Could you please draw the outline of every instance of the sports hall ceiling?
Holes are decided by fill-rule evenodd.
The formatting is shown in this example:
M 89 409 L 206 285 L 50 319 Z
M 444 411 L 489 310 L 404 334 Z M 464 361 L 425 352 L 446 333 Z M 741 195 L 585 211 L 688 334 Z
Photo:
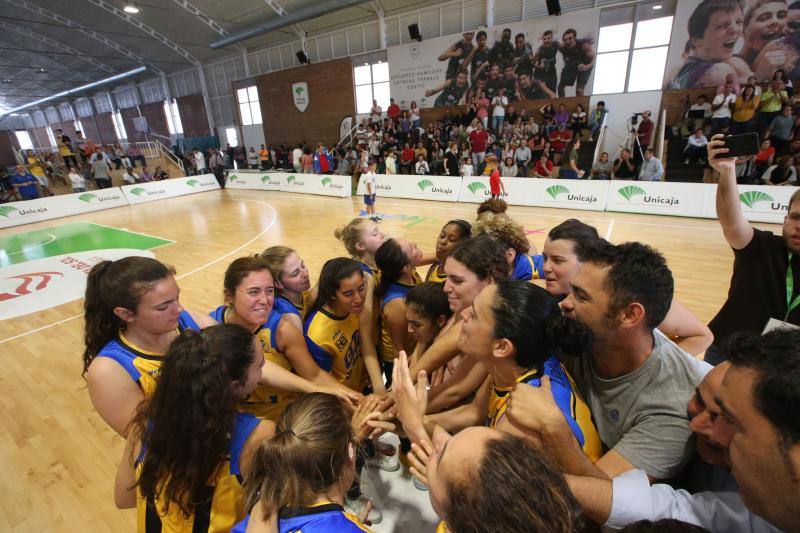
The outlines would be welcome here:
M 297 39 L 298 32 L 313 34 L 377 18 L 375 9 L 382 8 L 386 15 L 431 3 L 418 0 L 376 0 L 338 9 L 332 13 L 250 39 L 239 44 L 216 50 L 208 46 L 221 38 L 318 4 L 319 0 L 0 0 L 0 31 L 5 36 L 0 43 L 0 111 L 145 65 L 149 70 L 132 80 L 150 79 L 162 72 L 167 74 L 242 53 L 242 46 L 253 50 Z M 138 14 L 127 14 L 122 10 L 128 4 L 139 8 Z

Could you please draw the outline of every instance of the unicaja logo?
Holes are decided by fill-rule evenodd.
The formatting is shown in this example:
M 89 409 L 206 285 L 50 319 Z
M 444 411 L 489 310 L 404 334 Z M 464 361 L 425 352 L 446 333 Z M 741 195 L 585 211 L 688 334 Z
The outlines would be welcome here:
M 321 181 L 322 186 L 326 186 L 332 183 L 332 179 L 329 177 L 323 177 Z
M 234 174 L 234 175 L 229 176 L 228 180 L 229 182 L 233 182 L 237 181 L 237 175 Z
M 293 175 L 292 175 L 287 178 L 287 182 L 288 184 L 292 184 L 296 181 L 296 177 Z
M 764 202 L 774 202 L 774 198 L 768 194 L 764 192 L 760 191 L 748 191 L 740 194 L 739 197 L 740 201 L 749 208 L 753 208 L 757 203 Z
M 467 187 L 470 192 L 474 194 L 478 194 L 478 191 L 485 190 L 487 189 L 487 186 L 483 183 L 479 181 L 475 181 L 468 184 Z
M 634 185 L 630 185 L 618 189 L 618 193 L 628 201 L 630 202 L 634 196 L 643 196 L 647 194 L 645 190 L 640 187 Z
M 90 193 L 84 193 L 79 196 L 78 199 L 87 203 L 89 203 L 98 197 L 94 194 Z
M 424 191 L 426 187 L 431 187 L 435 184 L 430 180 L 424 179 L 417 182 L 417 186 L 419 187 L 421 191 Z
M 140 196 L 147 191 L 146 190 L 146 189 L 139 187 L 131 190 L 131 193 L 135 195 Z
M 186 184 L 191 187 L 195 187 L 201 183 L 197 180 L 195 179 L 191 179 L 187 181 Z
M 568 194 L 570 193 L 569 189 L 562 185 L 554 185 L 546 189 L 547 194 L 551 196 L 555 200 L 560 195 L 565 193 Z
M 0 216 L 4 217 L 5 218 L 9 218 L 11 214 L 18 211 L 19 210 L 15 208 L 10 206 L 0 206 Z

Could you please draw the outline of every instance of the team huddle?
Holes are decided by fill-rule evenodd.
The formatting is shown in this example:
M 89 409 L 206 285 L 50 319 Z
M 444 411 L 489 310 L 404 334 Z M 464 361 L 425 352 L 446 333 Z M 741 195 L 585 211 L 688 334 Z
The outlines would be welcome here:
M 224 302 L 203 313 L 182 308 L 173 270 L 153 258 L 131 257 L 97 264 L 89 274 L 85 300 L 86 344 L 83 360 L 91 401 L 101 418 L 128 441 L 113 489 L 118 507 L 137 507 L 139 531 L 363 531 L 382 520 L 381 512 L 361 492 L 360 475 L 366 464 L 386 470 L 399 469 L 398 458 L 414 476 L 416 489 L 428 491 L 442 531 L 576 531 L 591 521 L 619 528 L 652 516 L 653 505 L 624 505 L 650 491 L 650 480 L 674 479 L 692 461 L 714 470 L 735 459 L 733 411 L 736 400 L 722 383 L 724 373 L 759 364 L 741 354 L 798 345 L 796 331 L 736 337 L 726 362 L 714 368 L 694 357 L 712 345 L 712 331 L 674 297 L 673 277 L 662 254 L 638 241 L 616 245 L 601 238 L 594 227 L 572 218 L 550 229 L 541 254 L 528 242 L 523 226 L 507 214 L 504 201 L 491 198 L 478 207 L 476 221 L 452 220 L 442 227 L 431 254 L 405 238 L 385 236 L 376 220 L 356 218 L 334 232 L 349 255 L 327 260 L 314 284 L 299 252 L 281 244 L 230 262 L 222 281 Z M 749 508 L 760 501 L 745 490 L 746 471 L 736 472 Z M 380 437 L 389 432 L 400 436 L 399 451 Z M 776 485 L 789 474 L 773 475 Z

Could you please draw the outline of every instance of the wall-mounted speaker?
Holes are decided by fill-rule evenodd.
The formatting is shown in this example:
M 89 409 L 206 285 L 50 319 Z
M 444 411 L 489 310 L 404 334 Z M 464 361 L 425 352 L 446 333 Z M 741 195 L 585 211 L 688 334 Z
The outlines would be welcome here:
M 422 37 L 419 29 L 419 25 L 416 23 L 408 25 L 408 29 L 409 35 L 412 40 L 422 41 Z
M 561 9 L 559 0 L 546 0 L 546 4 L 549 16 L 559 16 L 561 13 Z
M 301 50 L 296 52 L 296 56 L 298 60 L 301 64 L 308 64 L 309 62 L 308 58 L 305 53 L 305 52 Z

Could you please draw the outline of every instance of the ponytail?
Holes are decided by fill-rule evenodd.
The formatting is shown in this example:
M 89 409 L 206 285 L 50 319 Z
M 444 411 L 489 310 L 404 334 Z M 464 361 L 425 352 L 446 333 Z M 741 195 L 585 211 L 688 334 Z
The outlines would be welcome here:
M 140 298 L 158 282 L 173 274 L 172 270 L 155 259 L 144 257 L 132 256 L 114 261 L 103 261 L 97 264 L 90 270 L 87 280 L 84 303 L 85 325 L 83 363 L 82 376 L 86 373 L 92 361 L 103 347 L 117 336 L 120 330 L 125 330 L 125 322 L 114 314 L 114 308 L 121 307 L 136 312 Z
M 263 520 L 268 520 L 273 513 L 278 513 L 283 509 L 292 509 L 312 505 L 318 497 L 340 481 L 347 468 L 354 468 L 354 458 L 351 454 L 354 445 L 354 434 L 349 420 L 340 401 L 334 396 L 321 393 L 311 393 L 304 395 L 288 406 L 278 421 L 275 436 L 271 439 L 264 441 L 254 454 L 246 483 L 246 508 L 251 512 L 259 502 L 264 512 Z
M 390 238 L 385 241 L 377 250 L 375 254 L 375 263 L 381 274 L 380 280 L 375 289 L 376 296 L 380 299 L 389 289 L 392 284 L 397 282 L 401 276 L 403 268 L 410 263 L 402 248 L 396 239 Z
M 335 238 L 343 243 L 349 254 L 353 257 L 358 257 L 359 253 L 355 246 L 362 240 L 364 229 L 369 219 L 363 218 L 355 218 L 344 226 L 337 228 L 334 232 Z

